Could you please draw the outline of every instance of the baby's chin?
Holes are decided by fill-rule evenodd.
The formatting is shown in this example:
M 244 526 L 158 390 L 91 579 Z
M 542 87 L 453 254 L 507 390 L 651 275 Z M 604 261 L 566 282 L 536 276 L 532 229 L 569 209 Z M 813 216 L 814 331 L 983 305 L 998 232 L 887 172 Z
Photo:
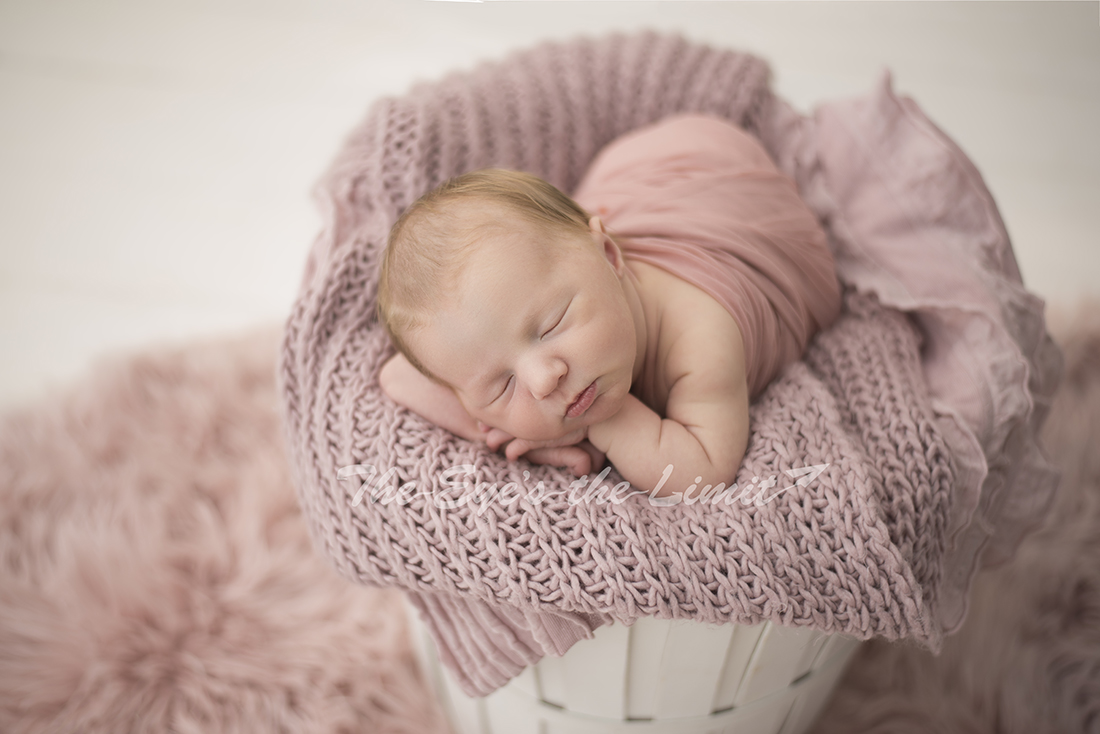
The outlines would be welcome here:
M 533 442 L 549 442 L 562 439 L 585 425 L 579 422 L 572 422 L 572 425 L 564 425 L 556 427 L 550 427 L 526 428 L 518 426 L 511 429 L 507 427 L 500 429 L 517 438 Z
M 567 430 L 528 432 L 529 436 L 524 436 L 513 433 L 518 438 L 534 442 L 542 442 L 555 441 L 563 438 L 582 426 L 575 426 Z

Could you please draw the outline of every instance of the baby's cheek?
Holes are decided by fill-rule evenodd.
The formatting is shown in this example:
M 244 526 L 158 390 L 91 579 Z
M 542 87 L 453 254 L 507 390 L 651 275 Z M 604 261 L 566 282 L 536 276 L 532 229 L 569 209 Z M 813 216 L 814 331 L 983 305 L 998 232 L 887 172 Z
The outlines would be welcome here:
M 508 411 L 485 411 L 471 412 L 472 417 L 494 429 L 500 430 L 514 437 L 524 437 L 524 433 L 529 432 L 531 428 L 530 422 L 523 417 L 517 415 L 516 410 Z
M 514 436 L 532 441 L 542 441 L 553 440 L 562 436 L 564 432 L 560 430 L 560 426 L 553 426 L 544 416 L 533 411 L 516 411 L 508 417 L 506 421 L 507 425 L 504 429 Z

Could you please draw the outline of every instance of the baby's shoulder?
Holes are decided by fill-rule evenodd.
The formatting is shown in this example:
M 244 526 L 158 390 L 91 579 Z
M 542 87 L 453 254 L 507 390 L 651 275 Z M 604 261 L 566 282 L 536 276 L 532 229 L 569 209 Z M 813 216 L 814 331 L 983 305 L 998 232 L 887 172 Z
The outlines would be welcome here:
M 744 370 L 744 350 L 741 331 L 736 321 L 729 311 L 709 294 L 698 287 L 656 266 L 646 263 L 635 262 L 630 265 L 638 275 L 643 299 L 650 299 L 660 317 L 656 326 L 657 352 L 662 373 L 673 381 L 687 373 L 735 374 Z
M 663 417 L 683 424 L 727 433 L 738 429 L 743 418 L 747 420 L 748 390 L 744 344 L 739 326 L 731 314 L 706 292 L 652 265 L 646 265 L 639 278 L 648 288 L 661 289 L 650 294 L 660 315 L 650 333 L 655 345 L 655 353 L 639 381 L 637 394 Z

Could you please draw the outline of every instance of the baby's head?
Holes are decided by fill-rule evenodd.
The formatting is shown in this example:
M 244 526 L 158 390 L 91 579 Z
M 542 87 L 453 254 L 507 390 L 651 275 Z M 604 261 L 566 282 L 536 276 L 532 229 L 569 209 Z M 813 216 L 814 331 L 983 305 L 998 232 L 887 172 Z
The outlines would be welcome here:
M 491 237 L 512 235 L 518 225 L 530 227 L 544 235 L 587 235 L 590 230 L 590 216 L 573 200 L 551 184 L 531 174 L 503 169 L 482 169 L 453 178 L 419 199 L 406 210 L 392 227 L 381 267 L 378 296 L 378 314 L 396 348 L 420 371 L 434 381 L 445 383 L 422 363 L 408 345 L 407 336 L 426 325 L 431 316 L 459 287 L 472 254 Z
M 414 203 L 394 225 L 383 260 L 379 289 L 379 314 L 395 345 L 421 373 L 452 390 L 471 416 L 518 437 L 537 440 L 556 438 L 614 414 L 629 392 L 637 360 L 639 322 L 631 300 L 630 276 L 617 243 L 594 217 L 548 183 L 528 174 L 486 169 L 458 177 Z

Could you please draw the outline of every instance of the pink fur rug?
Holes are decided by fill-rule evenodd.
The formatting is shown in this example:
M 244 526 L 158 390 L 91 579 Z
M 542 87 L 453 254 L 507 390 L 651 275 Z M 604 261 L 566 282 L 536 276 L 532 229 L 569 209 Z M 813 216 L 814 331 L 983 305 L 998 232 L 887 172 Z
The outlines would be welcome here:
M 446 732 L 446 727 L 417 675 L 405 634 L 403 609 L 396 593 L 349 586 L 313 552 L 290 485 L 277 414 L 274 373 L 280 330 L 273 328 L 235 338 L 105 362 L 72 390 L 10 414 L 0 421 L 0 732 Z M 1051 326 L 1066 352 L 1066 377 L 1043 435 L 1049 455 L 1064 469 L 1063 486 L 1046 524 L 1026 541 L 1011 564 L 983 572 L 975 584 L 969 620 L 936 657 L 913 645 L 870 642 L 854 661 L 814 732 L 1100 732 L 1100 451 L 1100 310 L 1098 306 Z

